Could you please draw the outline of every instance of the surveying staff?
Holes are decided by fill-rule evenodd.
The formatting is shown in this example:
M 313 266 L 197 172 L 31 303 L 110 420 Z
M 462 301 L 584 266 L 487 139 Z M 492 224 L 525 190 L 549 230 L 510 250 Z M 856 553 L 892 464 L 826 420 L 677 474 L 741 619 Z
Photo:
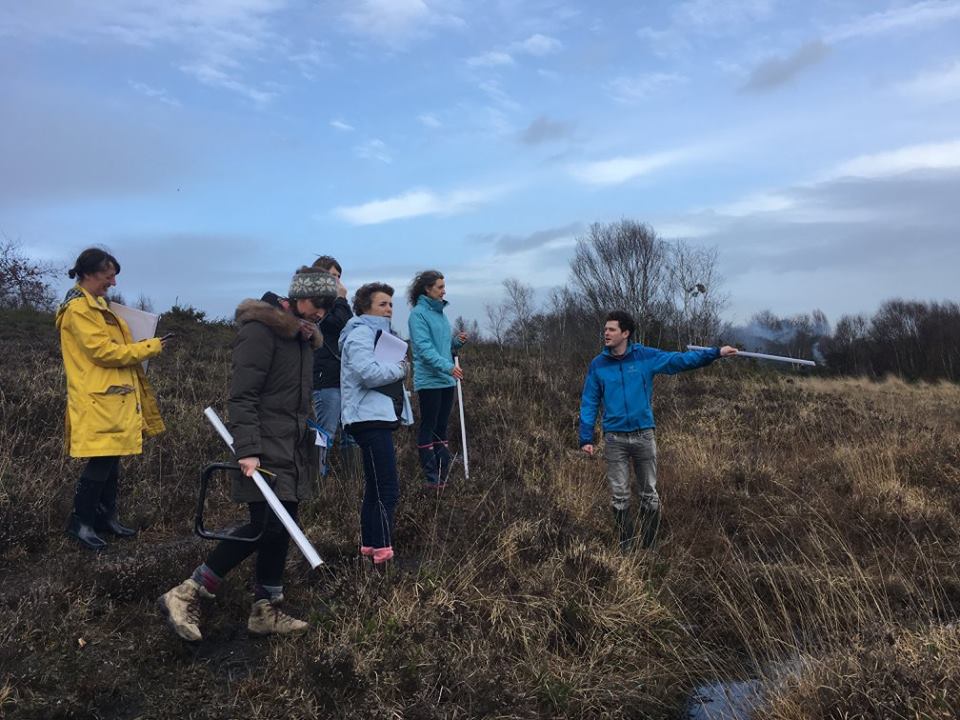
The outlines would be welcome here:
M 137 532 L 117 520 L 117 500 L 121 456 L 141 454 L 144 435 L 153 436 L 165 430 L 153 392 L 140 363 L 159 354 L 168 338 L 152 338 L 134 342 L 126 322 L 111 310 L 105 298 L 120 271 L 120 264 L 112 255 L 98 248 L 88 248 L 80 254 L 67 276 L 77 279 L 77 284 L 67 292 L 56 316 L 67 383 L 67 400 L 65 430 L 66 450 L 72 457 L 89 458 L 76 486 L 73 512 L 66 532 L 90 550 L 101 550 L 108 544 L 97 534 L 104 531 L 119 537 L 133 537 Z
M 406 374 L 406 360 L 389 363 L 376 358 L 376 346 L 383 334 L 392 333 L 390 321 L 393 313 L 393 288 L 383 283 L 370 283 L 360 287 L 355 294 L 353 305 L 355 316 L 348 322 L 339 339 L 341 358 L 342 421 L 346 430 L 354 437 L 361 449 L 365 478 L 365 487 L 360 516 L 361 526 L 360 553 L 379 567 L 394 557 L 393 536 L 395 510 L 399 499 L 399 482 L 392 434 L 409 411 L 402 382 Z
M 413 352 L 414 372 L 414 389 L 418 394 L 421 421 L 417 439 L 419 457 L 426 487 L 439 489 L 447 484 L 451 467 L 451 457 L 448 446 L 447 429 L 455 392 L 456 382 L 464 377 L 462 369 L 454 363 L 453 354 L 468 340 L 465 332 L 454 337 L 449 323 L 443 312 L 448 303 L 444 298 L 446 292 L 444 275 L 435 270 L 425 270 L 415 276 L 408 290 L 408 298 L 412 309 L 408 321 L 409 334 Z
M 324 456 L 328 459 L 321 467 L 321 475 L 325 477 L 329 469 L 329 451 L 332 447 L 341 422 L 341 390 L 340 385 L 341 363 L 338 345 L 339 337 L 346 323 L 353 315 L 346 299 L 347 291 L 341 280 L 342 268 L 338 261 L 330 256 L 319 256 L 312 265 L 335 276 L 337 283 L 337 296 L 332 306 L 320 322 L 319 326 L 324 342 L 314 353 L 314 378 L 313 401 L 318 423 L 327 435 L 328 448 Z M 340 429 L 340 455 L 343 467 L 347 475 L 353 477 L 358 471 L 358 447 L 352 437 Z
M 307 420 L 312 417 L 313 351 L 322 342 L 316 324 L 333 302 L 337 286 L 334 276 L 315 268 L 302 267 L 294 274 L 286 300 L 269 293 L 264 296 L 273 302 L 243 300 L 235 314 L 239 328 L 232 355 L 232 376 L 228 404 L 228 428 L 233 436 L 240 472 L 234 477 L 233 500 L 248 504 L 250 522 L 231 533 L 238 538 L 260 538 L 254 541 L 222 540 L 189 578 L 160 597 L 159 603 L 175 633 L 187 641 L 200 641 L 198 598 L 213 598 L 226 574 L 256 551 L 254 599 L 247 626 L 252 635 L 300 633 L 308 625 L 282 611 L 284 569 L 290 537 L 250 477 L 261 465 L 282 505 L 295 521 L 299 503 L 314 496 L 317 472 L 314 432 L 309 430 Z
M 608 481 L 610 485 L 615 520 L 621 549 L 627 551 L 633 548 L 635 524 L 630 514 L 631 499 L 629 466 L 632 461 L 639 489 L 639 534 L 643 548 L 654 547 L 660 522 L 660 502 L 656 487 L 657 460 L 654 419 L 651 405 L 654 374 L 672 374 L 705 366 L 718 358 L 735 355 L 737 350 L 730 346 L 683 352 L 668 352 L 631 342 L 635 329 L 634 319 L 625 311 L 613 311 L 607 315 L 603 331 L 604 349 L 590 364 L 581 397 L 579 439 L 582 450 L 592 456 L 594 452 L 594 429 L 599 407 L 603 407 L 603 428 Z

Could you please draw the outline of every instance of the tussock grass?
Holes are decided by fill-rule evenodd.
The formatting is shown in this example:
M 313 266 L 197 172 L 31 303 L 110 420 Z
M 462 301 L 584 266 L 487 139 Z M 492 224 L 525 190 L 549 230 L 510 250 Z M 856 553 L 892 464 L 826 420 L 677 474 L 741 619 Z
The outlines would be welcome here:
M 419 488 L 412 429 L 396 433 L 402 488 L 395 567 L 383 576 L 356 559 L 360 482 L 336 471 L 301 513 L 303 525 L 328 563 L 316 573 L 292 551 L 287 580 L 287 599 L 313 626 L 306 638 L 258 641 L 246 637 L 249 568 L 240 568 L 204 612 L 204 643 L 187 647 L 162 626 L 154 598 L 189 572 L 211 546 L 190 536 L 199 471 L 225 454 L 200 412 L 209 403 L 221 410 L 228 383 L 230 328 L 180 321 L 176 344 L 150 365 L 169 432 L 149 442 L 142 458 L 124 460 L 123 515 L 145 528 L 136 541 L 115 543 L 97 558 L 81 551 L 61 535 L 81 462 L 62 457 L 63 377 L 51 317 L 18 318 L 0 323 L 0 352 L 19 361 L 0 367 L 0 635 L 0 712 L 15 718 L 222 718 L 401 717 L 406 718 L 681 717 L 692 688 L 711 680 L 759 677 L 765 681 L 764 718 L 954 717 L 960 669 L 955 622 L 960 602 L 960 390 L 956 387 L 780 375 L 732 363 L 656 382 L 663 524 L 660 550 L 624 557 L 616 550 L 603 465 L 576 450 L 575 425 L 585 362 L 483 347 L 468 349 L 467 415 L 471 434 L 471 483 L 455 469 L 456 482 L 439 497 Z M 209 511 L 218 526 L 238 516 L 219 496 Z

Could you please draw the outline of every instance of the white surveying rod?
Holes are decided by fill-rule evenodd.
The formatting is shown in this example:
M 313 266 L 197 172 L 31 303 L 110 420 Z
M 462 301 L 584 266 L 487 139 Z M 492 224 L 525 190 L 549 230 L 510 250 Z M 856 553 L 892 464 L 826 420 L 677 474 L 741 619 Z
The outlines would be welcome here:
M 456 380 L 461 430 L 462 447 L 464 464 L 465 479 L 469 481 L 469 468 L 467 442 L 465 424 L 465 420 L 461 379 Z M 458 355 L 454 359 L 456 367 L 460 367 Z
M 324 563 L 318 553 L 277 497 L 259 471 L 254 471 L 252 479 L 272 510 L 280 520 L 288 533 L 313 569 Z M 208 407 L 204 410 L 204 414 L 234 454 L 235 452 L 232 435 L 212 408 Z
M 808 366 L 816 366 L 816 363 L 813 361 L 782 356 L 738 350 L 736 357 L 746 357 L 784 362 Z M 712 348 L 694 345 L 687 345 L 687 350 L 707 350 Z

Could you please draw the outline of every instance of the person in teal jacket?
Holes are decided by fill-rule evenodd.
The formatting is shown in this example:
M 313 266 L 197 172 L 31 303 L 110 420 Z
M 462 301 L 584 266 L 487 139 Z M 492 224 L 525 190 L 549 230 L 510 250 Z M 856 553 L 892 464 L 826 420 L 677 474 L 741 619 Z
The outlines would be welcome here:
M 603 332 L 604 349 L 590 364 L 582 394 L 580 410 L 579 445 L 591 457 L 594 453 L 594 429 L 599 410 L 603 408 L 603 436 L 606 444 L 607 478 L 611 488 L 613 509 L 622 550 L 631 550 L 634 542 L 634 523 L 629 514 L 631 497 L 629 465 L 633 464 L 639 488 L 639 527 L 641 543 L 645 549 L 654 546 L 660 521 L 660 502 L 656 487 L 657 471 L 655 425 L 652 407 L 653 378 L 657 374 L 673 374 L 706 366 L 719 358 L 736 355 L 737 349 L 729 346 L 684 352 L 669 352 L 631 342 L 635 331 L 635 321 L 626 311 L 613 311 L 607 315 Z
M 447 434 L 448 421 L 452 408 L 456 382 L 464 377 L 463 372 L 453 359 L 455 352 L 468 340 L 465 332 L 454 337 L 451 327 L 443 312 L 448 302 L 444 298 L 446 291 L 444 275 L 436 270 L 425 270 L 415 276 L 408 290 L 408 298 L 412 309 L 408 323 L 414 366 L 414 388 L 418 395 L 421 419 L 417 440 L 419 457 L 424 476 L 424 483 L 429 488 L 439 489 L 445 486 L 449 478 L 451 463 Z

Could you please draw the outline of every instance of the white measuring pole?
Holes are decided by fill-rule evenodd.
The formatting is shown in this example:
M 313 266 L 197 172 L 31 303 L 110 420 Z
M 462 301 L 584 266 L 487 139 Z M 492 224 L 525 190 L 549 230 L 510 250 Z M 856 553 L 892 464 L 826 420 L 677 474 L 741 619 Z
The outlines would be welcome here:
M 817 366 L 814 361 L 760 353 L 738 350 L 736 357 L 747 357 L 777 361 L 808 366 Z M 687 345 L 687 350 L 706 350 L 711 348 L 703 346 L 691 345 Z
M 465 424 L 465 420 L 461 380 L 457 378 L 457 390 L 461 430 L 462 447 L 464 464 L 465 479 L 469 481 L 469 468 L 467 442 Z M 456 367 L 460 367 L 458 355 L 454 359 Z
M 313 569 L 324 563 L 318 553 L 277 497 L 259 471 L 254 471 L 252 478 L 255 484 L 273 511 L 280 520 L 288 533 Z M 208 407 L 204 410 L 204 414 L 231 450 L 235 454 L 232 435 L 212 408 Z

